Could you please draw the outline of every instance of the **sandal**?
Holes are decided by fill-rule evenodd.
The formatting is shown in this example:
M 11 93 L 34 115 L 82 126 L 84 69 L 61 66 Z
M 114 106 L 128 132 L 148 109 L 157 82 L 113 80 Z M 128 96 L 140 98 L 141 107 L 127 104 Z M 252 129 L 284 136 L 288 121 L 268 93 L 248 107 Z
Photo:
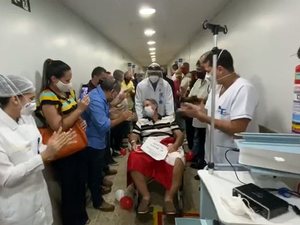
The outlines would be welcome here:
M 142 199 L 139 205 L 138 210 L 137 209 L 138 214 L 145 214 L 149 212 L 150 202 L 149 200 L 143 199 Z
M 173 202 L 169 201 L 166 201 L 165 204 L 165 213 L 168 215 L 172 215 L 176 214 L 176 209 Z

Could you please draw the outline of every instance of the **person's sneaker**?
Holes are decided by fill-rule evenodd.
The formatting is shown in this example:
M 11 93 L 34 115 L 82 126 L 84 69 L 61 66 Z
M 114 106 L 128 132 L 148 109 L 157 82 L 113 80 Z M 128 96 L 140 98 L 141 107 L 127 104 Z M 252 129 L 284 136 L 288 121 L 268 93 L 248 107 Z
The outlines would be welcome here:
M 123 156 L 121 154 L 117 152 L 113 152 L 112 157 L 114 158 L 118 158 Z
M 102 195 L 105 195 L 111 192 L 112 191 L 111 187 L 108 187 L 102 186 Z
M 139 204 L 138 211 L 137 209 L 138 214 L 145 214 L 149 212 L 150 202 L 149 200 L 144 199 L 143 198 Z
M 183 143 L 184 145 L 188 144 L 187 140 L 188 139 L 184 138 Z
M 114 166 L 118 166 L 120 164 L 118 162 L 113 159 L 111 159 L 109 165 Z
M 103 181 L 103 186 L 108 187 L 112 187 L 113 186 L 113 182 L 106 178 L 104 178 Z
M 166 201 L 165 204 L 165 213 L 168 215 L 172 215 L 176 214 L 176 209 L 173 202 L 169 201 Z
M 128 139 L 123 139 L 122 146 L 124 148 L 128 148 L 129 143 Z
M 105 174 L 106 176 L 110 176 L 115 175 L 117 174 L 117 170 L 111 169 L 109 169 Z
M 115 210 L 115 206 L 104 201 L 103 201 L 102 205 L 98 208 L 100 211 L 109 212 L 113 212 Z

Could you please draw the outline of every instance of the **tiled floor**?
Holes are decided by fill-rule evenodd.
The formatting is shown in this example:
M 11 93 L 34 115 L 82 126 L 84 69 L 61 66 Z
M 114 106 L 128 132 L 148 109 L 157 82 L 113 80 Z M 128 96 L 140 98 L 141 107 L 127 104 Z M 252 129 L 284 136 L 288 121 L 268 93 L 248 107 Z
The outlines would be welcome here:
M 109 178 L 114 184 L 111 193 L 105 196 L 105 200 L 111 203 L 115 204 L 116 208 L 114 212 L 110 213 L 105 212 L 101 212 L 92 208 L 90 204 L 88 207 L 88 211 L 91 221 L 91 225 L 97 225 L 101 224 L 106 225 L 153 225 L 152 215 L 147 216 L 143 218 L 136 218 L 135 213 L 126 211 L 120 208 L 119 203 L 115 201 L 115 194 L 116 190 L 121 189 L 126 190 L 126 167 L 127 157 L 116 159 L 119 162 L 119 166 L 115 167 L 118 171 L 118 174 Z M 187 212 L 188 211 L 199 212 L 199 181 L 194 180 L 194 175 L 196 175 L 196 170 L 191 169 L 188 165 L 185 172 L 184 191 L 184 211 Z M 159 184 L 151 183 L 149 189 L 151 190 L 152 202 L 155 208 L 162 208 L 163 204 L 163 200 L 164 190 Z M 127 191 L 129 196 L 133 192 Z M 173 223 L 165 223 L 169 225 Z

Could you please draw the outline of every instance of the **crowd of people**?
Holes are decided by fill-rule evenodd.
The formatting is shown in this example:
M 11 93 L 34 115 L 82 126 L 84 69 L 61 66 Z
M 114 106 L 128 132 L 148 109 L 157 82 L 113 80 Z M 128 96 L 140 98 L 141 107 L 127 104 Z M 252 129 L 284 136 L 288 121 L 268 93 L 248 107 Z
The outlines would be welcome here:
M 137 212 L 143 214 L 148 212 L 151 198 L 146 183 L 146 179 L 154 179 L 166 188 L 165 201 L 166 214 L 174 214 L 176 210 L 173 201 L 175 195 L 180 187 L 185 167 L 185 152 L 182 148 L 186 138 L 188 150 L 194 153 L 193 163 L 189 166 L 195 169 L 203 169 L 206 165 L 205 154 L 209 138 L 215 138 L 214 163 L 224 163 L 224 151 L 233 146 L 234 133 L 248 131 L 257 132 L 256 111 L 259 97 L 252 84 L 235 73 L 232 55 L 226 50 L 219 50 L 216 72 L 217 89 L 216 93 L 215 132 L 214 137 L 209 137 L 207 130 L 211 122 L 211 80 L 213 53 L 209 51 L 203 54 L 196 63 L 196 70 L 190 71 L 190 64 L 186 62 L 181 65 L 174 64 L 171 68 L 172 72 L 168 78 L 168 70 L 155 63 L 151 64 L 146 71 L 134 74 L 130 71 L 115 70 L 112 74 L 101 67 L 97 67 L 92 71 L 90 81 L 86 84 L 87 92 L 78 99 L 71 83 L 73 74 L 70 66 L 61 60 L 45 60 L 41 90 L 38 96 L 32 82 L 26 78 L 12 75 L 6 76 L 0 74 L 0 225 L 51 225 L 53 220 L 51 203 L 55 194 L 47 190 L 47 183 L 42 172 L 44 170 L 53 172 L 60 188 L 60 217 L 63 225 L 84 225 L 90 222 L 86 209 L 86 200 L 87 188 L 90 192 L 94 208 L 106 212 L 114 212 L 115 206 L 105 201 L 103 195 L 109 193 L 113 184 L 106 176 L 117 174 L 117 170 L 111 168 L 119 164 L 115 159 L 121 156 L 120 152 L 123 147 L 131 150 L 127 163 L 128 185 L 134 183 L 142 198 Z M 165 160 L 158 161 L 143 153 L 140 146 L 148 139 L 152 139 L 168 147 L 168 154 Z M 48 142 L 44 142 L 46 135 L 40 132 L 43 127 L 51 131 Z M 233 164 L 237 162 L 237 153 L 233 153 L 228 157 Z M 85 140 L 86 137 L 86 147 L 80 149 L 78 140 Z M 63 150 L 72 145 L 72 153 Z M 63 156 L 58 157 L 59 152 L 64 152 Z

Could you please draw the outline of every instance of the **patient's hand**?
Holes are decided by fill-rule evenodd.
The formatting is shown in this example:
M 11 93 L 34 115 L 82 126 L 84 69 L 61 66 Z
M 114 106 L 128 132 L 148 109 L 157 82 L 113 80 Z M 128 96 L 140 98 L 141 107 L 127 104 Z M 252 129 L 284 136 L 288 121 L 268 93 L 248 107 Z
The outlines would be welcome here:
M 169 145 L 168 146 L 168 153 L 171 153 L 177 151 L 177 150 L 173 144 Z
M 131 150 L 133 151 L 137 151 L 137 147 L 136 143 L 132 143 L 131 146 Z

